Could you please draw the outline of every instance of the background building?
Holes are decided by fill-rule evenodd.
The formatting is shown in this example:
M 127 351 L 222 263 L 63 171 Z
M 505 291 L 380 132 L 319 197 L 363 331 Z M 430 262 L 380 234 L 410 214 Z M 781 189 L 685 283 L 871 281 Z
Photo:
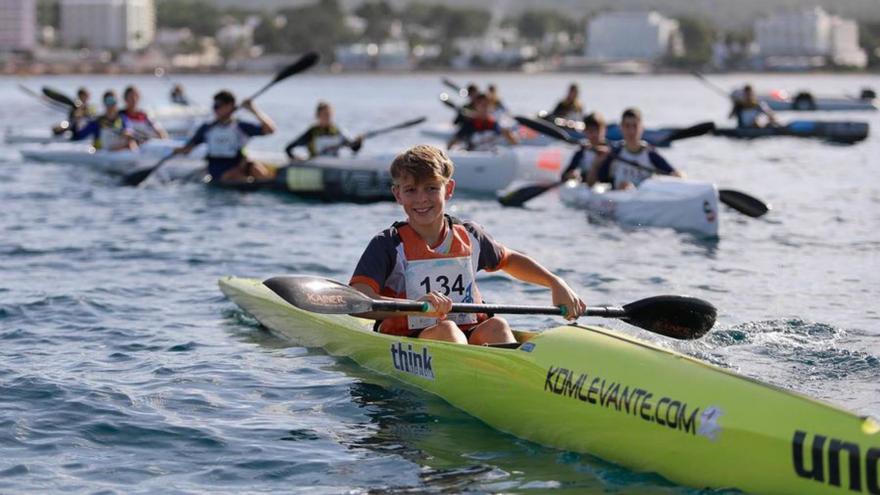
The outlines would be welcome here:
M 114 50 L 141 50 L 152 42 L 156 30 L 155 7 L 152 0 L 62 0 L 60 24 L 62 45 L 70 47 L 100 48 Z
M 600 14 L 589 21 L 587 28 L 586 57 L 599 61 L 643 60 L 648 61 L 659 59 L 670 53 L 680 54 L 684 51 L 678 22 L 653 11 L 651 12 L 615 12 Z
M 0 51 L 11 51 L 15 50 L 30 51 L 35 48 L 37 31 L 36 0 L 0 0 Z
M 787 64 L 792 65 L 814 66 L 829 63 L 859 67 L 865 67 L 868 57 L 858 44 L 858 25 L 853 21 L 830 15 L 821 8 L 817 7 L 812 9 L 795 12 L 779 14 L 757 20 L 754 25 L 755 41 L 759 47 L 760 55 L 768 66 Z

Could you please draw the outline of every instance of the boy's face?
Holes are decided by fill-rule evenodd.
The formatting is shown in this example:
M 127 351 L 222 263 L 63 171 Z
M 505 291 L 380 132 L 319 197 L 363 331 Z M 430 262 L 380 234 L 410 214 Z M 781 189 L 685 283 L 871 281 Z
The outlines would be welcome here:
M 639 118 L 633 117 L 625 117 L 621 123 L 621 130 L 625 141 L 629 143 L 636 143 L 640 141 L 642 136 L 642 124 Z
M 585 133 L 588 139 L 591 144 L 597 144 L 601 143 L 605 141 L 606 129 L 605 125 L 599 124 L 601 125 L 589 125 L 585 127 Z
M 425 226 L 429 226 L 441 220 L 445 211 L 445 202 L 452 197 L 455 184 L 454 180 L 450 178 L 447 182 L 437 179 L 430 179 L 417 183 L 414 177 L 410 175 L 405 175 L 391 188 L 398 204 L 402 206 L 410 224 Z

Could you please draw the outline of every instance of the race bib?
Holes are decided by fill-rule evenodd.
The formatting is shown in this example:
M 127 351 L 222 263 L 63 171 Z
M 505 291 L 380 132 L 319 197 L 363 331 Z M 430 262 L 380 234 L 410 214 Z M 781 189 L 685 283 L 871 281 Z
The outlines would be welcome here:
M 332 136 L 319 136 L 315 138 L 315 147 L 317 155 L 334 155 L 338 154 L 339 149 L 343 143 L 343 139 L 341 135 L 334 135 Z
M 234 127 L 230 126 L 216 126 L 208 131 L 205 141 L 207 145 L 207 155 L 213 158 L 234 158 L 238 156 L 245 143 Z
M 474 272 L 470 257 L 457 257 L 410 261 L 407 265 L 405 274 L 406 282 L 406 294 L 409 299 L 415 300 L 431 292 L 437 292 L 446 296 L 456 303 L 474 303 L 473 291 L 474 285 Z M 420 329 L 434 325 L 439 321 L 435 318 L 408 316 L 408 329 Z M 477 323 L 477 314 L 449 313 L 447 319 L 459 325 L 468 325 Z

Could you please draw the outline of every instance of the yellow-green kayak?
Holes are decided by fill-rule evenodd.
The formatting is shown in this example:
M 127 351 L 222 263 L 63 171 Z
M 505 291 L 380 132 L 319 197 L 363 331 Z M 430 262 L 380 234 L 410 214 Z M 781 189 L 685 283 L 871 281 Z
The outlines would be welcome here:
M 880 494 L 880 424 L 872 418 L 862 417 L 835 407 L 716 367 L 600 327 L 564 325 L 540 332 L 516 332 L 521 344 L 515 348 L 471 346 L 383 335 L 372 331 L 371 322 L 345 315 L 326 315 L 307 312 L 290 305 L 257 280 L 229 277 L 218 281 L 224 294 L 274 333 L 305 346 L 322 348 L 333 355 L 348 357 L 361 365 L 432 393 L 499 430 L 551 447 L 587 453 L 638 471 L 657 473 L 676 483 L 697 488 L 737 488 L 747 492 L 783 494 L 854 493 Z

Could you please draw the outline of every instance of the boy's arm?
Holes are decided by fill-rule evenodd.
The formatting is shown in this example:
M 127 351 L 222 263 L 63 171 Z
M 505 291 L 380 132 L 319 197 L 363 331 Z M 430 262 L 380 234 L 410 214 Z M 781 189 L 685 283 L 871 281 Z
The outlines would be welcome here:
M 277 129 L 274 123 L 269 116 L 255 107 L 251 99 L 247 99 L 241 102 L 241 107 L 251 112 L 259 121 L 262 127 L 263 135 L 272 135 Z
M 508 250 L 508 258 L 502 269 L 519 280 L 550 288 L 552 293 L 552 301 L 554 305 L 566 307 L 566 319 L 574 320 L 585 311 L 586 306 L 576 293 L 568 286 L 564 280 L 552 273 L 529 256 L 512 250 Z

